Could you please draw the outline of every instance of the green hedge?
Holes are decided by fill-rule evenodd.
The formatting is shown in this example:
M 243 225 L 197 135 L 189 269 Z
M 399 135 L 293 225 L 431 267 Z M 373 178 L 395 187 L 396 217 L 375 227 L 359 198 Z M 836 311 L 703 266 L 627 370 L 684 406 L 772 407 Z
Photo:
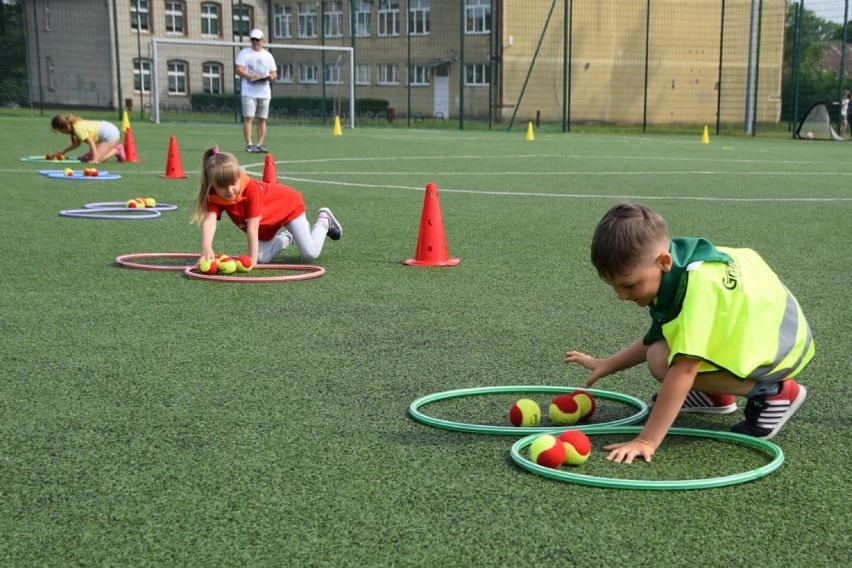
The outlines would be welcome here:
M 302 96 L 285 96 L 281 97 L 273 97 L 270 102 L 270 109 L 274 111 L 285 109 L 291 114 L 301 110 L 310 113 L 317 111 L 324 114 L 330 114 L 333 109 L 333 100 L 329 98 Z M 221 95 L 200 93 L 191 95 L 191 105 L 193 109 L 200 109 L 213 106 L 220 108 L 225 107 L 233 109 L 240 109 L 240 101 L 239 96 L 231 95 Z M 359 115 L 368 112 L 375 113 L 384 113 L 389 106 L 389 101 L 381 99 L 367 98 L 356 99 L 355 104 L 355 114 Z M 349 104 L 348 98 L 342 98 L 341 103 L 342 108 L 348 108 Z

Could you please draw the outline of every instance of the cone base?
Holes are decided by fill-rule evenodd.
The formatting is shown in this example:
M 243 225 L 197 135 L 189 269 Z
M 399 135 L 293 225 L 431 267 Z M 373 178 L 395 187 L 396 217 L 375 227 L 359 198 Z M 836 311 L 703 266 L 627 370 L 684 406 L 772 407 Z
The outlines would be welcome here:
M 189 177 L 186 175 L 170 175 L 164 174 L 160 176 L 161 178 L 170 179 L 185 179 Z
M 458 265 L 461 259 L 459 258 L 451 258 L 441 261 L 423 261 L 411 258 L 404 261 L 403 264 L 407 266 L 424 267 L 450 267 Z

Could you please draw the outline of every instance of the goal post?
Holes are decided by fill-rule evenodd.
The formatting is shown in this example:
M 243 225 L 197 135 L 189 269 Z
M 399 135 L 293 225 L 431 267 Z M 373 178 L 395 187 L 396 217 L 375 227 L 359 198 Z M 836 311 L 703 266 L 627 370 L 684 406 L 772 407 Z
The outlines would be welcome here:
M 248 44 L 238 42 L 189 40 L 185 39 L 151 38 L 149 49 L 150 57 L 151 121 L 159 125 L 161 108 L 191 108 L 191 95 L 195 93 L 217 94 L 238 96 L 240 81 L 234 73 L 234 60 L 238 52 Z M 316 46 L 288 44 L 270 44 L 263 46 L 274 56 L 278 70 L 278 78 L 271 83 L 273 101 L 279 97 L 290 97 L 301 100 L 316 99 L 331 100 L 336 114 L 348 118 L 349 128 L 355 128 L 355 78 L 354 49 L 350 47 Z M 292 108 L 288 112 L 310 114 L 310 110 Z

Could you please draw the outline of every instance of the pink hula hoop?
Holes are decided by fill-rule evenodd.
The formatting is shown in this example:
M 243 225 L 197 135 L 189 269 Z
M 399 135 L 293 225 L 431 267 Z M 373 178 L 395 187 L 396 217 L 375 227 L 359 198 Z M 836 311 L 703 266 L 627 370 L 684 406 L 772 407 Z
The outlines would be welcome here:
M 216 274 L 210 275 L 201 273 L 194 267 L 188 267 L 184 269 L 184 275 L 190 278 L 204 280 L 225 282 L 252 283 L 286 282 L 306 280 L 316 278 L 321 276 L 326 272 L 323 267 L 311 265 L 287 264 L 258 264 L 253 267 L 251 271 L 260 270 L 283 270 L 306 271 L 300 274 L 256 277 L 241 275 L 243 276 L 221 275 Z
M 128 254 L 117 256 L 114 263 L 125 268 L 161 271 L 181 271 L 193 267 L 185 265 L 175 265 L 169 264 L 165 265 L 161 265 L 146 263 L 137 263 L 132 260 L 140 259 L 173 258 L 183 258 L 192 259 L 193 266 L 199 255 L 192 253 L 137 253 L 135 254 Z

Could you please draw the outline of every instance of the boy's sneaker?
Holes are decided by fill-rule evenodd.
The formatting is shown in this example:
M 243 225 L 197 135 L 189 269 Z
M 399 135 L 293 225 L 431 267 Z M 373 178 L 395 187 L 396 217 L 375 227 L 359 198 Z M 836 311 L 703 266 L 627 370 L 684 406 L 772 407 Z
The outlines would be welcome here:
M 735 397 L 729 394 L 717 394 L 705 393 L 698 391 L 690 390 L 679 412 L 684 413 L 700 413 L 718 415 L 725 415 L 735 412 L 737 408 Z M 656 403 L 657 394 L 652 395 L 652 401 Z
M 116 152 L 116 157 L 119 162 L 125 162 L 126 159 L 126 155 L 125 150 L 123 144 L 120 143 L 115 146 Z
M 264 145 L 263 144 L 259 144 L 255 146 L 255 152 L 260 153 L 268 153 L 268 151 Z
M 249 153 L 253 153 L 257 152 L 256 145 L 255 147 L 254 145 L 250 143 L 245 145 L 245 152 Z
M 733 426 L 730 431 L 768 440 L 775 436 L 781 428 L 801 406 L 807 395 L 805 387 L 799 385 L 792 379 L 787 379 L 782 383 L 782 387 L 779 393 L 775 395 L 757 395 L 749 398 L 745 409 L 745 420 Z
M 340 239 L 342 235 L 342 227 L 328 208 L 321 208 L 318 213 L 317 217 L 326 219 L 328 226 L 327 236 L 331 239 L 336 241 Z

